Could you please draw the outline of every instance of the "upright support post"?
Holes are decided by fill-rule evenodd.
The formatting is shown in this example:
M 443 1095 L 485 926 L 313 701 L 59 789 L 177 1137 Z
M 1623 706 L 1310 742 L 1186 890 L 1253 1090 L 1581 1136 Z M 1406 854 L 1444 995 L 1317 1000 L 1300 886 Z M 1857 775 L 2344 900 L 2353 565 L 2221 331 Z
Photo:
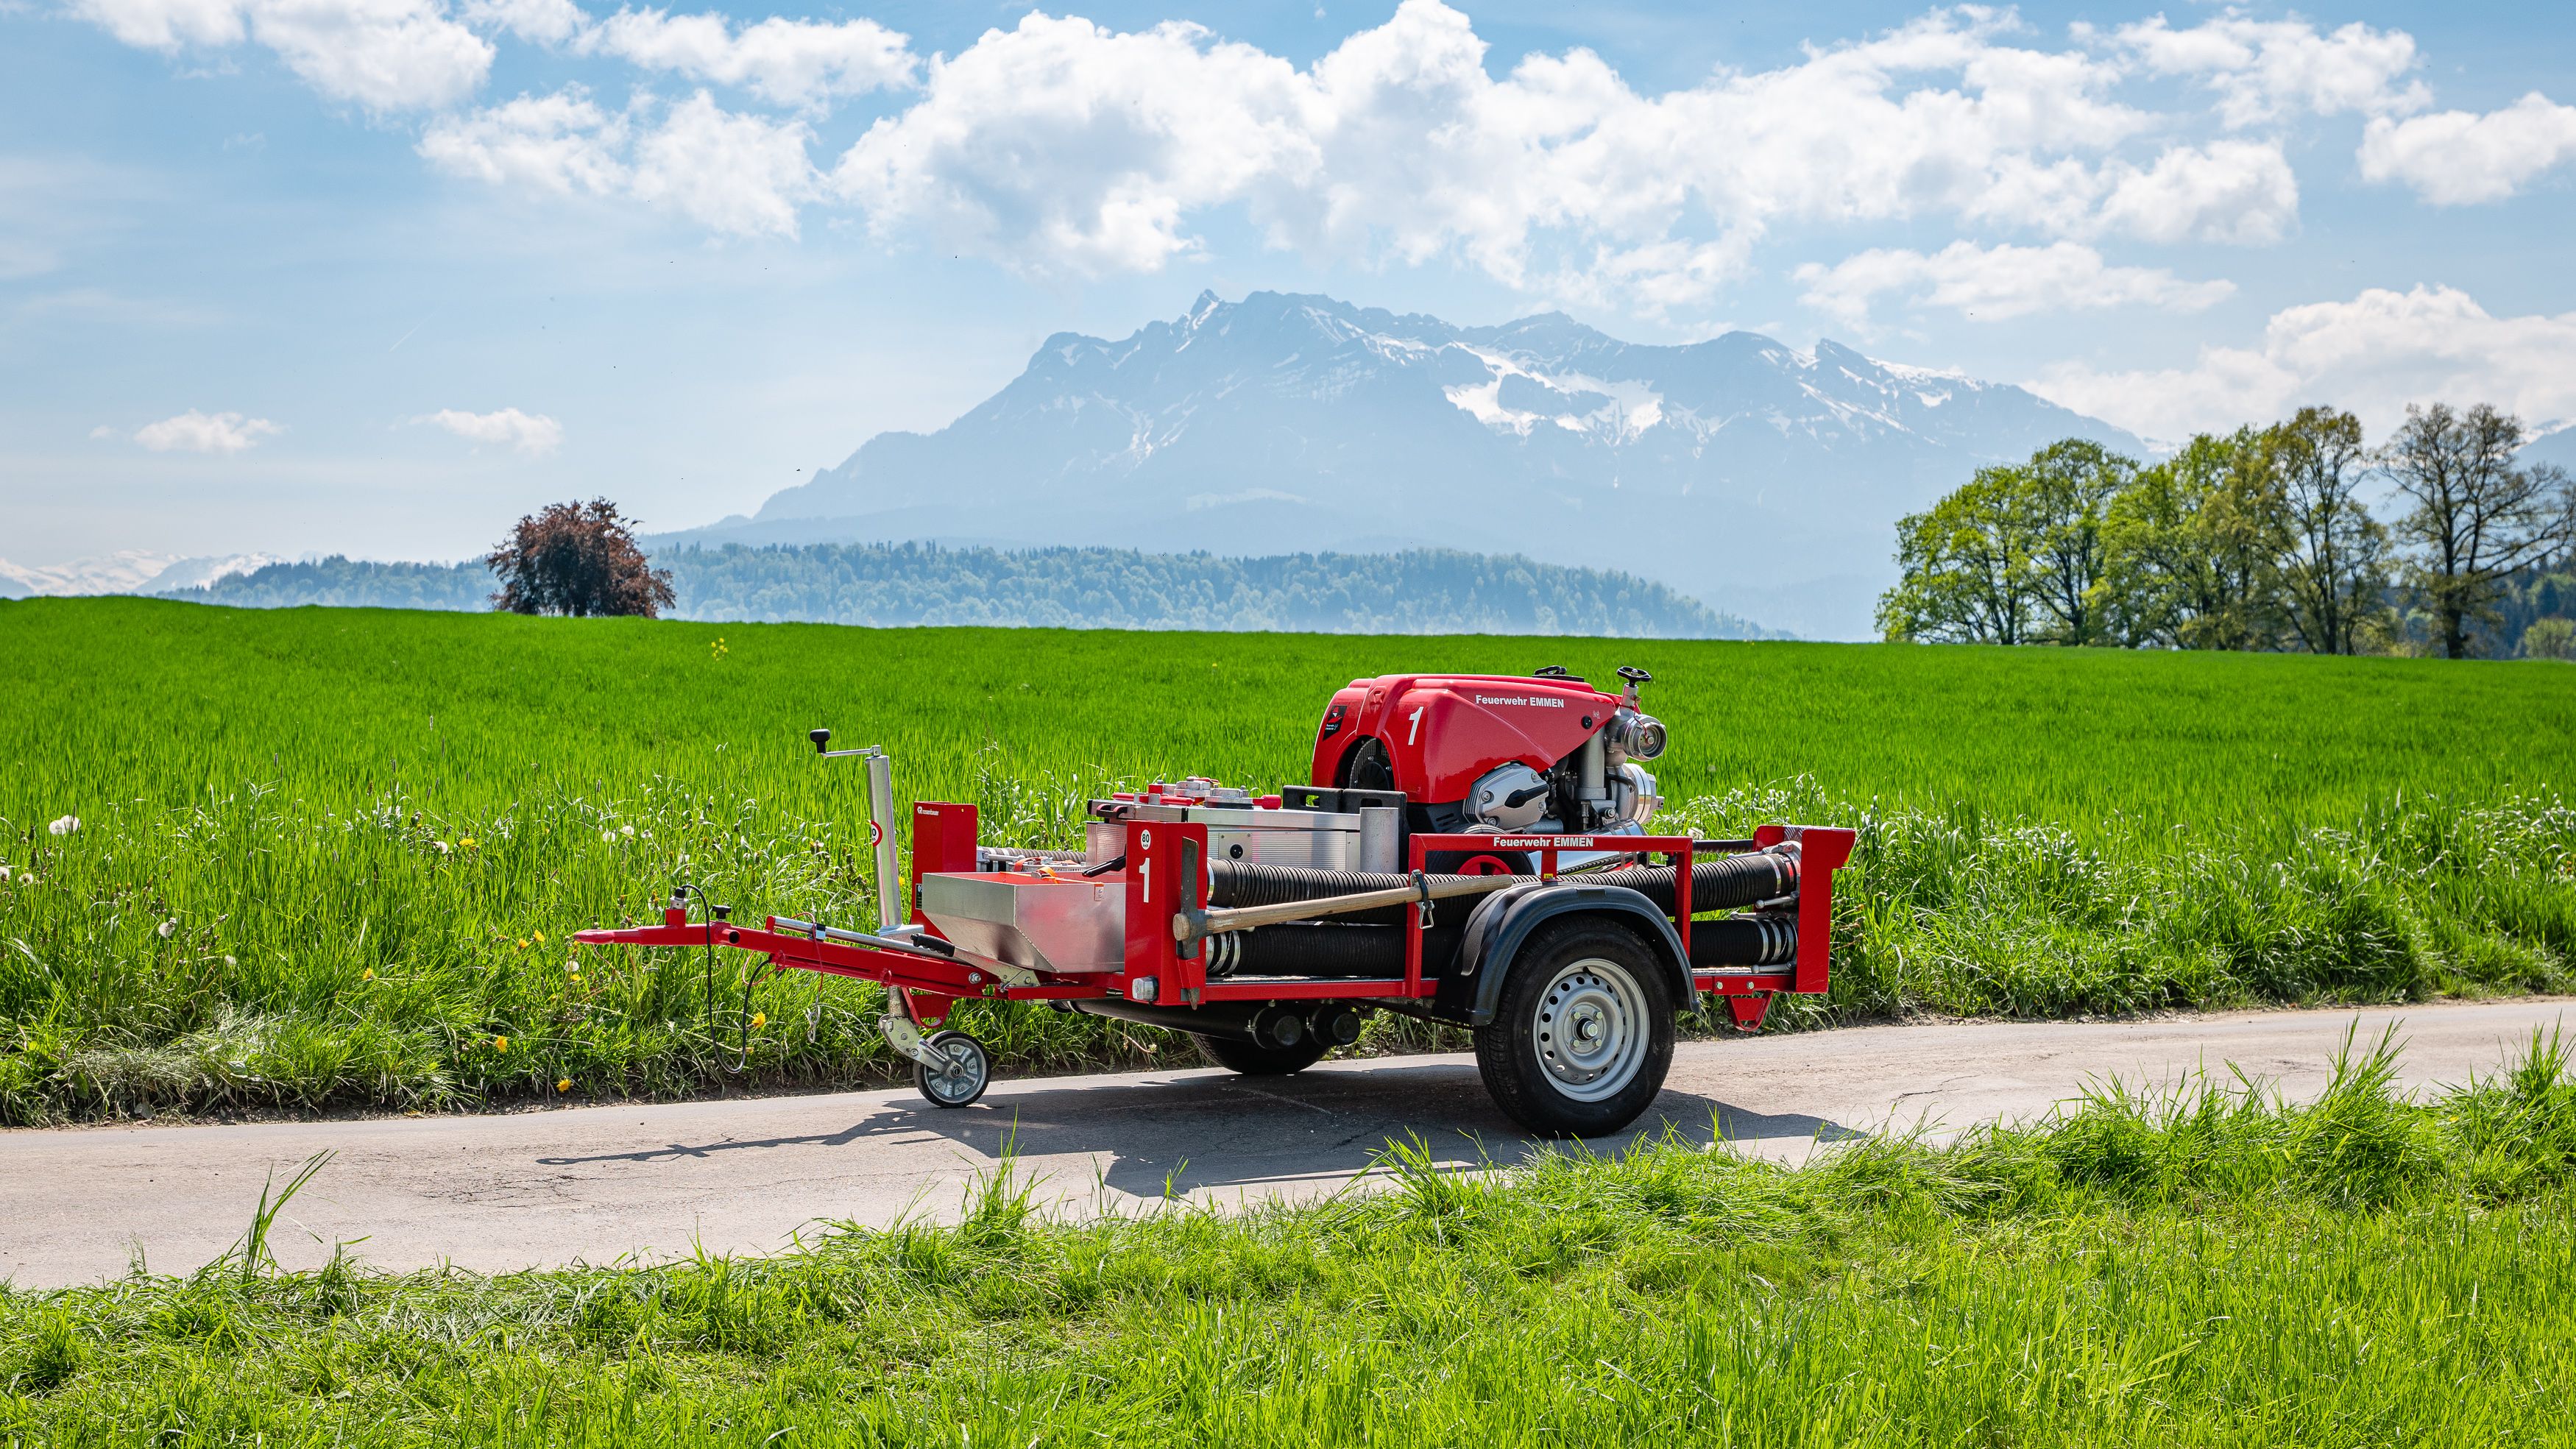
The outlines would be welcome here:
M 866 758 L 870 842 L 873 849 L 879 909 L 878 931 L 884 934 L 906 923 L 909 913 L 900 906 L 901 888 L 896 874 L 897 846 L 894 831 L 894 805 L 891 756 L 881 751 Z

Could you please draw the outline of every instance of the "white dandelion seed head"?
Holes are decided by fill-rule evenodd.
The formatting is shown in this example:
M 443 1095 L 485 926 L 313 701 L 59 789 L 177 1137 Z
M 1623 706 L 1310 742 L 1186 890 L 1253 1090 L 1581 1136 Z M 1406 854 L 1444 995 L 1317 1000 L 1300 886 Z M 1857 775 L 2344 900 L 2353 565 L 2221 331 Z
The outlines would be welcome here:
M 617 838 L 616 832 L 609 829 L 603 829 L 600 833 L 601 840 L 606 843 L 614 843 Z
M 175 920 L 163 920 L 157 928 L 157 934 L 164 939 L 171 937 L 175 929 Z
M 627 824 L 620 827 L 620 833 L 625 836 L 629 837 L 633 837 L 636 832 L 633 824 Z
M 80 828 L 80 820 L 74 815 L 65 815 L 50 822 L 48 827 L 49 833 L 57 837 L 66 836 L 75 832 Z
M 432 844 L 437 852 L 443 855 L 449 853 L 452 848 L 449 843 L 443 840 L 433 840 Z

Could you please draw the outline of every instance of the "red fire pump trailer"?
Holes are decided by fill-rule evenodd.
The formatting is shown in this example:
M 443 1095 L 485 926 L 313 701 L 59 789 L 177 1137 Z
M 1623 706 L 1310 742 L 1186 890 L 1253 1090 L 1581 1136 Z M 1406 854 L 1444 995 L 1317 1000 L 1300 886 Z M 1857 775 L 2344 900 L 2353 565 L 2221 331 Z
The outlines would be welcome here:
M 1850 858 L 1853 830 L 1766 824 L 1747 840 L 1705 840 L 1652 832 L 1657 783 L 1644 766 L 1663 752 L 1666 729 L 1637 707 L 1646 672 L 1623 667 L 1617 696 L 1552 667 L 1531 676 L 1393 675 L 1355 681 L 1332 697 L 1317 728 L 1309 783 L 1259 797 L 1198 778 L 1091 802 L 1082 852 L 984 846 L 972 805 L 925 802 L 913 806 L 908 911 L 898 906 L 891 760 L 881 747 L 831 750 L 829 730 L 811 732 L 818 754 L 865 762 L 881 920 L 870 930 L 771 916 L 759 928 L 731 922 L 723 905 L 691 921 L 686 886 L 675 889 L 661 925 L 577 933 L 583 944 L 741 948 L 777 966 L 879 982 L 889 990 L 881 1027 L 931 1103 L 958 1108 L 978 1100 L 991 1076 L 984 1047 L 943 1023 L 962 999 L 1020 999 L 1190 1033 L 1217 1064 L 1253 1076 L 1294 1073 L 1358 1037 L 1367 1012 L 1388 1011 L 1471 1027 L 1482 1077 L 1502 1110 L 1534 1133 L 1573 1137 L 1617 1131 L 1649 1106 L 1669 1070 L 1676 1014 L 1705 992 L 1721 996 L 1740 1030 L 1755 1030 L 1773 993 L 1826 990 L 1832 874 Z

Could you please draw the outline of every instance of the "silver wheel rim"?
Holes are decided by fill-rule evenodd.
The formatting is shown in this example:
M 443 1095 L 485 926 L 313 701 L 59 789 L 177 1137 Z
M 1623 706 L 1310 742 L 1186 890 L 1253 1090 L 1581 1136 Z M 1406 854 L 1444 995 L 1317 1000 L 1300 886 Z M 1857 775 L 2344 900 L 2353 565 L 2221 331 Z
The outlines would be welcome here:
M 1648 1049 L 1644 994 L 1627 966 L 1602 958 L 1585 958 L 1559 969 L 1542 993 L 1530 1028 L 1533 1048 L 1558 1094 L 1573 1101 L 1592 1102 L 1614 1096 L 1634 1081 Z
M 925 1084 L 930 1092 L 940 1100 L 950 1102 L 963 1100 L 975 1094 L 984 1079 L 984 1055 L 973 1042 L 961 1039 L 932 1044 L 934 1053 L 942 1059 L 942 1064 L 935 1067 L 925 1064 Z

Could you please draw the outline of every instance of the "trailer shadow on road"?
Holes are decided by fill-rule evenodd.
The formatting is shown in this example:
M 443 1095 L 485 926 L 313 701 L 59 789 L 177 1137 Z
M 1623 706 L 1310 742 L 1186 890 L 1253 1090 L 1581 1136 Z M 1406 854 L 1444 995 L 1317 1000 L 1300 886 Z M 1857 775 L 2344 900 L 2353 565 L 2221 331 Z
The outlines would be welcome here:
M 1355 1062 L 1273 1079 L 1198 1071 L 1143 1083 L 1007 1084 L 970 1109 L 948 1110 L 910 1101 L 880 1105 L 847 1126 L 826 1132 L 651 1145 L 631 1151 L 536 1159 L 551 1168 L 668 1163 L 746 1152 L 804 1152 L 944 1140 L 963 1150 L 962 1165 L 989 1170 L 1007 1161 L 1057 1179 L 1058 1190 L 1091 1181 L 1134 1197 L 1152 1198 L 1230 1188 L 1259 1189 L 1349 1177 L 1367 1172 L 1389 1143 L 1419 1139 L 1438 1163 L 1464 1167 L 1515 1162 L 1547 1145 L 1524 1134 L 1495 1108 L 1471 1062 Z M 1719 1140 L 1792 1149 L 1866 1135 L 1820 1117 L 1755 1112 L 1688 1091 L 1666 1090 L 1630 1130 L 1581 1145 L 1607 1155 L 1641 1140 L 1675 1139 L 1703 1146 Z M 852 1172 L 882 1171 L 882 1164 L 857 1158 Z

